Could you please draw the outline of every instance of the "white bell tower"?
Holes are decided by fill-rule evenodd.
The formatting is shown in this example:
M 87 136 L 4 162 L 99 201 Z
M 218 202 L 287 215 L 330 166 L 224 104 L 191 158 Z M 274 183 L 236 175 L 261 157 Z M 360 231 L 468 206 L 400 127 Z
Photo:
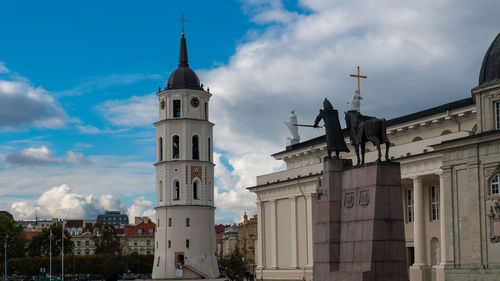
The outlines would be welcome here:
M 195 72 L 189 68 L 187 53 L 186 41 L 183 31 L 181 39 L 179 67 L 170 75 L 166 89 L 158 92 L 160 121 L 156 122 L 156 201 L 157 229 L 155 239 L 155 255 L 152 275 L 153 279 L 181 278 L 218 278 L 219 272 L 216 257 L 214 219 L 214 191 L 213 136 L 212 132 L 214 124 L 209 121 L 208 111 L 211 94 L 203 89 Z

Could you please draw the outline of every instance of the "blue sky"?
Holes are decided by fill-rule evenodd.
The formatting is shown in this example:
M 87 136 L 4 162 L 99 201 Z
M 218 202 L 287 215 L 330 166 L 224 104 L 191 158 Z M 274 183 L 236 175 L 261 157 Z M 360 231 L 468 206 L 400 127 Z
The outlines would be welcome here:
M 104 209 L 116 208 L 133 215 L 154 215 L 154 122 L 157 118 L 157 102 L 154 94 L 159 86 L 164 87 L 169 75 L 177 66 L 182 12 L 189 21 L 185 26 L 190 64 L 214 95 L 211 102 L 211 119 L 216 125 L 214 129 L 217 221 L 228 223 L 238 220 L 244 211 L 255 214 L 255 196 L 244 189 L 255 184 L 255 176 L 283 169 L 283 164 L 268 156 L 283 149 L 288 132 L 284 124 L 291 109 L 295 109 L 300 122 L 311 123 L 324 97 L 329 97 L 340 110 L 344 110 L 356 84 L 349 76 L 358 64 L 369 78 L 362 82 L 363 110 L 367 114 L 390 118 L 470 96 L 470 89 L 476 85 L 482 56 L 499 31 L 500 21 L 496 13 L 500 4 L 495 1 L 485 1 L 478 5 L 468 1 L 403 3 L 399 1 L 325 1 L 315 0 L 283 1 L 243 0 L 238 1 L 26 1 L 0 2 L 0 135 L 0 209 L 10 210 L 19 218 L 30 218 L 34 216 L 93 216 Z M 303 140 L 319 135 L 319 131 L 301 130 Z

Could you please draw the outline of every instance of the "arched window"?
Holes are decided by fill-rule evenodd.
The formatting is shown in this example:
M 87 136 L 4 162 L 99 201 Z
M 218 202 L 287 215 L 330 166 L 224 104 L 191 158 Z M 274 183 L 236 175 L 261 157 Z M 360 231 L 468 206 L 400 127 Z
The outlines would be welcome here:
M 181 101 L 179 100 L 173 100 L 173 117 L 176 118 L 180 118 L 181 116 Z
M 208 138 L 208 147 L 207 152 L 208 150 L 208 156 L 207 158 L 210 163 L 211 159 L 211 140 L 209 136 Z
M 158 142 L 159 148 L 159 161 L 163 161 L 163 141 L 162 137 L 160 137 Z
M 193 183 L 193 199 L 198 200 L 199 200 L 199 193 L 198 186 L 198 182 L 196 179 Z
M 186 227 L 190 227 L 190 219 L 188 218 L 186 218 Z
M 189 239 L 186 239 L 186 248 L 189 248 L 190 243 Z
M 159 202 L 162 202 L 163 200 L 163 184 L 161 180 L 159 182 L 159 190 L 158 194 L 159 198 Z
M 171 227 L 172 223 L 172 218 L 168 218 L 168 226 Z
M 174 159 L 178 159 L 179 157 L 179 136 L 175 135 L 174 135 L 172 139 L 172 158 Z
M 421 141 L 422 139 L 422 138 L 418 136 L 416 137 L 412 140 L 412 142 Z
M 195 160 L 199 160 L 199 139 L 197 135 L 194 135 L 192 138 L 192 159 Z
M 497 174 L 491 179 L 490 186 L 490 194 L 493 195 L 500 194 L 499 181 L 499 174 Z
M 175 180 L 173 185 L 174 187 L 174 200 L 180 200 L 180 184 L 178 180 Z
M 172 241 L 168 240 L 168 248 L 171 248 L 171 242 Z

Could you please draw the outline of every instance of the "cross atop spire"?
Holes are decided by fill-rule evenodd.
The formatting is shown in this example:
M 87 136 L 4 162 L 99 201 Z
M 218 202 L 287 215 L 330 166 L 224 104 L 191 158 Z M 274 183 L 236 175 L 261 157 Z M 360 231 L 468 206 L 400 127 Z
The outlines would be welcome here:
M 367 76 L 360 75 L 360 69 L 358 65 L 357 67 L 357 75 L 355 74 L 350 74 L 351 77 L 356 77 L 357 79 L 357 92 L 360 93 L 360 78 L 365 78 L 366 80 Z
M 185 32 L 184 34 L 184 24 L 185 22 L 189 22 L 189 21 L 185 19 L 184 14 L 183 12 L 182 14 L 182 18 L 178 19 L 178 22 L 179 20 L 182 24 L 182 31 L 181 35 L 184 36 Z

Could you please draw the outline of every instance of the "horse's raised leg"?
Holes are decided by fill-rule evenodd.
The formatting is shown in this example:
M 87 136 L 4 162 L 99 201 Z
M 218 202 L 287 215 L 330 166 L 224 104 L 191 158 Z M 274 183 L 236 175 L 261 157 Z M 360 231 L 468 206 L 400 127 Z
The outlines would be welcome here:
M 365 143 L 363 142 L 361 142 L 361 157 L 362 155 L 361 165 L 364 165 L 365 163 Z
M 359 166 L 360 164 L 360 158 L 359 151 L 359 147 L 360 146 L 356 145 L 353 147 L 355 148 L 355 152 L 357 160 L 357 162 L 356 166 Z
M 386 146 L 385 159 L 386 161 L 390 161 L 389 156 L 389 154 L 390 142 L 386 142 L 385 144 Z
M 380 143 L 378 143 L 376 144 L 378 153 L 378 157 L 376 162 L 379 163 L 381 162 L 381 152 Z

